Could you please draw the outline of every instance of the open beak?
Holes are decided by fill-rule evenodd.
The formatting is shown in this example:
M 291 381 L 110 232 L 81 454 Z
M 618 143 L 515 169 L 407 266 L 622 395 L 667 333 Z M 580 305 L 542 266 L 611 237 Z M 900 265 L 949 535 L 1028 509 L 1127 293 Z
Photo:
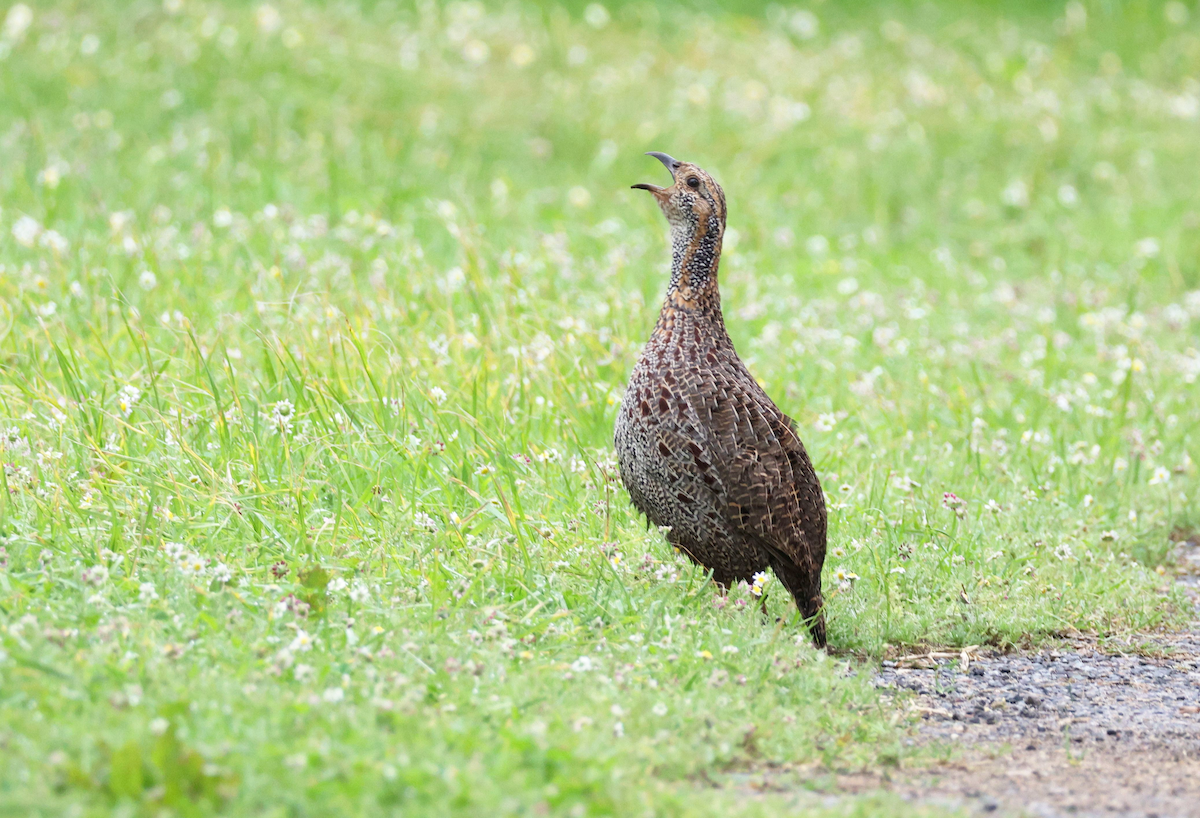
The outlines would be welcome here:
M 681 164 L 679 161 L 664 153 L 658 152 L 649 152 L 645 155 L 651 156 L 657 159 L 664 165 L 674 178 L 675 172 Z M 645 183 L 633 184 L 631 189 L 643 189 L 657 195 L 663 192 L 665 188 L 655 185 Z

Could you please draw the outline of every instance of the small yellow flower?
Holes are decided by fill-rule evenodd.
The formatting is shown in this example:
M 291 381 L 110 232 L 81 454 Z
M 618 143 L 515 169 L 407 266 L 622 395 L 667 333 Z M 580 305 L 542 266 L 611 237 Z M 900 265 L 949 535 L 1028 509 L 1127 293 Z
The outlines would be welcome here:
M 835 579 L 840 582 L 856 580 L 860 577 L 857 574 L 839 566 L 839 567 L 835 569 L 834 576 Z

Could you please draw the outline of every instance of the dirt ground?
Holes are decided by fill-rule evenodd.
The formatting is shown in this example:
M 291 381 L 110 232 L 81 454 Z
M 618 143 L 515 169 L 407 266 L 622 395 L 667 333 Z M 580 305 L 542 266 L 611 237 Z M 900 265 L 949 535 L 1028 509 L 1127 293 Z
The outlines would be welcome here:
M 1200 818 L 1200 534 L 1178 542 L 1177 579 L 1196 607 L 1196 621 L 1189 632 L 1143 636 L 1126 643 L 1080 637 L 1031 653 L 932 652 L 885 661 L 875 683 L 885 691 L 913 691 L 917 696 L 902 699 L 921 719 L 912 741 L 945 748 L 948 760 L 924 769 L 898 768 L 851 774 L 778 767 L 743 776 L 740 785 L 757 790 L 796 790 L 798 782 L 808 791 L 800 801 L 837 799 L 839 794 L 889 791 L 916 803 L 963 809 L 969 813 L 1046 818 L 1093 816 L 1140 818 Z
M 1047 818 L 1062 816 L 1134 816 L 1140 818 L 1200 815 L 1200 761 L 1165 749 L 1122 751 L 1113 750 L 1073 752 L 1061 746 L 1026 751 L 1022 748 L 988 757 L 981 751 L 922 773 L 906 773 L 884 783 L 877 776 L 839 777 L 838 786 L 848 792 L 887 788 L 910 800 L 932 801 L 949 806 L 962 805 L 971 811 L 1005 815 L 1027 815 Z
M 1148 636 L 1126 644 L 1082 639 L 1070 641 L 1036 653 L 969 657 L 967 672 L 960 672 L 961 660 L 913 657 L 885 664 L 876 683 L 882 688 L 914 690 L 921 721 L 917 740 L 958 747 L 954 760 L 926 769 L 836 777 L 839 790 L 856 792 L 887 788 L 909 799 L 962 806 L 972 811 L 1006 815 L 1059 816 L 1200 817 L 1200 535 L 1193 535 L 1178 543 L 1177 579 L 1196 607 L 1197 620 L 1189 633 Z

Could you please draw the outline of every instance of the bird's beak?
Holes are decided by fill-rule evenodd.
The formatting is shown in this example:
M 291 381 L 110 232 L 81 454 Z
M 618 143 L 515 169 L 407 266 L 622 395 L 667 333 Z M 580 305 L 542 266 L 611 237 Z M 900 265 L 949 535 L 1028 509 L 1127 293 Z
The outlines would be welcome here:
M 681 163 L 672 157 L 662 152 L 649 152 L 645 155 L 651 156 L 657 159 L 664 165 L 674 178 L 675 172 Z M 655 185 L 644 183 L 632 185 L 632 189 L 641 189 L 646 190 L 656 195 L 661 194 L 666 188 Z

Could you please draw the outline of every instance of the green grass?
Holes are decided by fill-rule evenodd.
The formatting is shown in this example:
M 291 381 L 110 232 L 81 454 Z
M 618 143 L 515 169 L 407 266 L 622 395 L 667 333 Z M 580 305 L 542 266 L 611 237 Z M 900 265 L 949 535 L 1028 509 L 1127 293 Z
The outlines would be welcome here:
M 619 5 L 604 14 L 578 6 L 374 3 L 226 5 L 188 1 L 38 4 L 25 31 L 14 11 L 0 43 L 0 400 L 4 491 L 0 492 L 0 811 L 13 814 L 564 815 L 900 814 L 914 807 L 872 800 L 801 801 L 738 787 L 727 775 L 769 761 L 846 768 L 907 760 L 906 718 L 874 695 L 869 659 L 898 644 L 1021 644 L 1075 629 L 1111 634 L 1174 626 L 1187 615 L 1160 573 L 1171 529 L 1197 523 L 1200 348 L 1200 9 L 1172 3 L 1008 7 L 908 4 L 861 8 Z M 656 315 L 668 261 L 661 215 L 630 183 L 663 179 L 648 149 L 699 162 L 724 184 L 732 213 L 721 275 L 728 325 L 744 359 L 799 426 L 830 498 L 829 657 L 814 651 L 775 584 L 765 622 L 741 589 L 721 608 L 711 585 L 636 517 L 615 477 L 610 431 L 625 379 Z

